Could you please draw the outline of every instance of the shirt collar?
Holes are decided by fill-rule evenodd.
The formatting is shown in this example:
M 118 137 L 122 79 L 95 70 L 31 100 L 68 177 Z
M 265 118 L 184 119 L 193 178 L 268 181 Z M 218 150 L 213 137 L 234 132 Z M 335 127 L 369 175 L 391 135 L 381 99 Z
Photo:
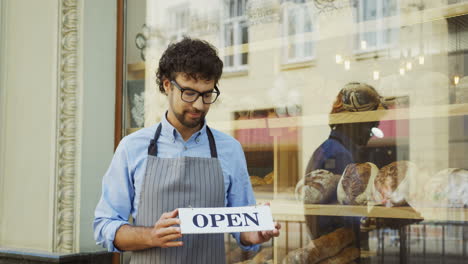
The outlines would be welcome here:
M 182 137 L 175 127 L 167 120 L 167 110 L 163 116 L 161 123 L 162 123 L 162 134 L 165 136 L 169 136 L 173 141 L 174 143 L 177 138 L 183 139 L 182 138 Z M 202 135 L 206 134 L 206 129 L 207 125 L 206 124 L 206 119 L 201 129 L 193 134 L 190 139 L 194 138 L 195 139 L 199 138 Z

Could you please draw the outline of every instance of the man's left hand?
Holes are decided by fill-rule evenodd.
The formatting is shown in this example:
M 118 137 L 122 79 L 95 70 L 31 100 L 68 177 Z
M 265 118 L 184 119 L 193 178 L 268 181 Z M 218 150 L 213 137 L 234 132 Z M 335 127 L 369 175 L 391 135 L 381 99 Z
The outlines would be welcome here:
M 246 246 L 254 244 L 260 244 L 268 241 L 273 237 L 278 237 L 280 234 L 281 225 L 275 221 L 274 226 L 275 224 L 275 228 L 274 230 L 266 231 L 246 232 L 241 233 L 241 243 Z
M 247 246 L 249 245 L 256 244 L 260 244 L 268 241 L 273 237 L 278 237 L 280 234 L 281 225 L 279 223 L 275 222 L 274 221 L 275 230 L 265 231 L 243 232 L 241 234 L 240 239 L 242 244 Z M 263 205 L 271 206 L 270 205 L 269 201 Z

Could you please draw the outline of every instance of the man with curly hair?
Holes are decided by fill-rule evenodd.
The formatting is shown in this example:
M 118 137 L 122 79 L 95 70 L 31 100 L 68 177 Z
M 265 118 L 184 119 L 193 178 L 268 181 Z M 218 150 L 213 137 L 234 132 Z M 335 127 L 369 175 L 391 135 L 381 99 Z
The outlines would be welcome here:
M 133 251 L 131 263 L 225 263 L 224 238 L 223 234 L 202 234 L 182 235 L 179 227 L 178 208 L 195 207 L 228 207 L 254 205 L 255 201 L 246 166 L 245 157 L 239 142 L 230 136 L 208 127 L 205 117 L 210 107 L 218 98 L 220 91 L 217 85 L 222 73 L 223 64 L 214 47 L 207 42 L 195 39 L 185 38 L 181 41 L 170 45 L 161 57 L 157 74 L 157 83 L 161 92 L 168 97 L 169 106 L 161 122 L 147 128 L 142 129 L 122 139 L 116 151 L 110 166 L 103 179 L 102 195 L 95 212 L 94 229 L 97 243 L 104 246 L 110 251 Z M 240 247 L 246 250 L 257 250 L 260 243 L 266 242 L 274 236 L 279 236 L 280 224 L 275 224 L 276 229 L 272 231 L 232 233 Z M 133 225 L 129 220 L 130 215 L 133 219 Z

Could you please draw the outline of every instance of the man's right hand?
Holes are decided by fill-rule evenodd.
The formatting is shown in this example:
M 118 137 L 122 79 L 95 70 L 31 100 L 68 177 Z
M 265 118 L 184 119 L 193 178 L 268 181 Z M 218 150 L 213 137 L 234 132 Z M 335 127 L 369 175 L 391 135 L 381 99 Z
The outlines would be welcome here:
M 180 228 L 173 225 L 180 225 L 180 220 L 177 218 L 178 214 L 178 208 L 173 211 L 164 213 L 160 218 L 155 224 L 151 231 L 150 236 L 150 243 L 151 247 L 159 247 L 163 248 L 174 247 L 178 247 L 183 246 L 183 241 L 172 241 L 182 237 Z

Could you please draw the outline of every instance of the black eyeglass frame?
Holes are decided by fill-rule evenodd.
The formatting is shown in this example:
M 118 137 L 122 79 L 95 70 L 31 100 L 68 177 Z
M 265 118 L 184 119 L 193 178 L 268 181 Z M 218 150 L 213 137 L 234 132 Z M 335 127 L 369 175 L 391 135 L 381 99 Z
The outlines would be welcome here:
M 171 82 L 175 87 L 181 91 L 181 100 L 188 103 L 192 103 L 196 101 L 197 101 L 200 96 L 202 97 L 202 102 L 205 104 L 212 104 L 216 101 L 220 94 L 220 92 L 216 84 L 213 91 L 209 91 L 205 92 L 202 93 L 192 89 L 188 88 L 182 88 L 175 80 L 171 80 Z M 197 95 L 193 101 L 188 101 L 183 99 L 183 95 L 184 91 L 191 91 L 197 94 Z M 204 97 L 205 94 L 209 94 L 207 93 L 212 93 L 216 94 L 216 95 L 215 99 L 211 102 L 209 103 L 205 102 Z

